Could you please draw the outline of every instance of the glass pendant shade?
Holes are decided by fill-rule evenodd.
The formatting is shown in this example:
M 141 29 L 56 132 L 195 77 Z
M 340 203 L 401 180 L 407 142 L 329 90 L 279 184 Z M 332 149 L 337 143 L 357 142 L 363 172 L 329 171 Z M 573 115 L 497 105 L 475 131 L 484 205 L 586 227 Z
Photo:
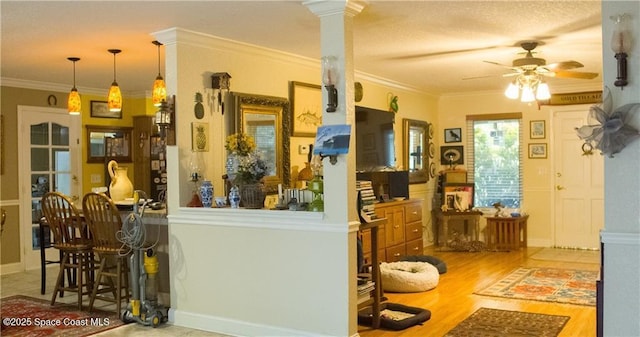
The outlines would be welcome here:
M 81 98 L 76 87 L 75 80 L 75 63 L 81 59 L 77 57 L 69 57 L 67 59 L 73 62 L 73 87 L 70 92 L 67 101 L 68 113 L 72 115 L 80 115 L 82 106 L 81 102 Z
M 108 51 L 113 54 L 114 60 L 114 79 L 109 90 L 107 101 L 108 107 L 110 112 L 120 112 L 122 108 L 122 96 L 121 91 L 116 80 L 116 55 L 122 51 L 118 49 L 109 49 Z
M 522 90 L 521 101 L 524 102 L 531 102 L 535 101 L 535 97 L 533 91 L 529 86 L 525 86 Z
M 550 99 L 551 95 L 549 89 L 548 84 L 541 82 L 538 86 L 536 92 L 536 99 L 539 100 L 545 100 Z
M 109 91 L 108 98 L 108 105 L 109 111 L 113 112 L 117 112 L 121 111 L 122 107 L 122 97 L 120 89 L 117 83 L 117 82 L 114 81 L 111 86 Z
M 152 41 L 153 44 L 157 46 L 158 54 L 158 74 L 154 82 L 152 92 L 152 101 L 154 106 L 159 107 L 162 101 L 166 101 L 166 95 L 167 95 L 165 82 L 161 74 L 160 69 L 161 65 L 160 60 L 160 46 L 163 44 L 158 41 Z
M 166 86 L 164 81 L 161 75 L 159 73 L 154 82 L 152 94 L 152 99 L 154 107 L 155 106 L 160 106 L 161 102 L 166 100 Z
M 77 90 L 74 86 L 69 94 L 68 99 L 67 106 L 68 104 L 68 110 L 69 114 L 75 115 L 79 115 L 81 112 L 81 98 Z
M 505 92 L 505 96 L 510 99 L 517 99 L 519 95 L 519 90 L 518 86 L 514 83 L 510 83 L 508 87 Z

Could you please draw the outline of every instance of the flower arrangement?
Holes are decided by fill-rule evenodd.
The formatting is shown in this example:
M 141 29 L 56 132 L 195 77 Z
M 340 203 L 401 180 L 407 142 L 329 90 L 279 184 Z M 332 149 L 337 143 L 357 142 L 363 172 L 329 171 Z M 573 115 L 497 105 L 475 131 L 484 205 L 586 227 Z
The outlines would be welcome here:
M 268 170 L 266 163 L 258 154 L 254 153 L 250 153 L 243 156 L 238 157 L 239 160 L 236 175 L 234 181 L 235 183 L 240 185 L 245 184 L 255 184 L 259 182 L 267 174 Z
M 242 133 L 236 133 L 226 137 L 225 148 L 229 154 L 234 154 L 240 156 L 246 156 L 253 152 L 256 148 L 256 144 L 254 138 L 249 135 Z

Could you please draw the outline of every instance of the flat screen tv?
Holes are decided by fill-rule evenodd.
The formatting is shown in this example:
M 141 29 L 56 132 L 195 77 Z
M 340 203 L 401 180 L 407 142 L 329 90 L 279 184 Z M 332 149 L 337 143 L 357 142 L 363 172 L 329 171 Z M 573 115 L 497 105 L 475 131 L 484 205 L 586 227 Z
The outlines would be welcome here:
M 355 113 L 356 126 L 355 130 L 356 140 L 356 170 L 360 172 L 368 172 L 390 170 L 394 170 L 396 163 L 394 143 L 394 113 L 360 106 L 356 106 Z

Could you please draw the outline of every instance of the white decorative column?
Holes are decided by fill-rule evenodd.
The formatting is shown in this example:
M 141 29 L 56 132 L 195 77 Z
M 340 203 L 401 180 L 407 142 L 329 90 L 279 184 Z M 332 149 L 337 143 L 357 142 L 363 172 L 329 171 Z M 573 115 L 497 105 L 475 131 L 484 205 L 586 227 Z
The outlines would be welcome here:
M 353 45 L 353 17 L 361 12 L 367 3 L 363 1 L 355 1 L 343 0 L 339 1 L 315 0 L 310 0 L 302 2 L 312 12 L 320 18 L 321 26 L 321 51 L 322 57 L 334 57 L 337 76 L 335 86 L 337 90 L 337 107 L 335 112 L 327 112 L 328 95 L 324 84 L 322 89 L 323 111 L 323 125 L 344 124 L 350 124 L 352 128 L 348 155 L 339 155 L 335 164 L 330 163 L 328 158 L 323 159 L 324 189 L 324 207 L 326 222 L 331 223 L 341 223 L 349 226 L 350 230 L 345 240 L 348 255 L 343 258 L 348 261 L 348 279 L 344 282 L 349 284 L 343 298 L 349 299 L 348 315 L 347 319 L 348 331 L 345 335 L 354 336 L 357 332 L 356 240 L 356 233 L 358 221 L 355 182 L 355 122 Z M 321 69 L 319 82 L 323 83 L 322 76 L 325 69 Z

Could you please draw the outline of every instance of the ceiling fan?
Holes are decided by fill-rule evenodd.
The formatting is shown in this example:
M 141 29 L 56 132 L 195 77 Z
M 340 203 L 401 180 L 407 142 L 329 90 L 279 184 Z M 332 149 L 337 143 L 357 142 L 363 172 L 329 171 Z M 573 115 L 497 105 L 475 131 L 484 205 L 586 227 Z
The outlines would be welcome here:
M 514 71 L 503 75 L 504 77 L 519 76 L 517 75 L 531 76 L 540 75 L 550 77 L 565 78 L 588 79 L 592 79 L 598 76 L 599 73 L 570 71 L 571 70 L 585 66 L 579 62 L 573 60 L 547 64 L 545 59 L 534 56 L 534 49 L 538 46 L 538 42 L 534 41 L 521 42 L 520 46 L 527 52 L 524 57 L 513 60 L 512 65 L 504 65 L 496 62 L 488 61 L 484 62 L 508 68 Z

